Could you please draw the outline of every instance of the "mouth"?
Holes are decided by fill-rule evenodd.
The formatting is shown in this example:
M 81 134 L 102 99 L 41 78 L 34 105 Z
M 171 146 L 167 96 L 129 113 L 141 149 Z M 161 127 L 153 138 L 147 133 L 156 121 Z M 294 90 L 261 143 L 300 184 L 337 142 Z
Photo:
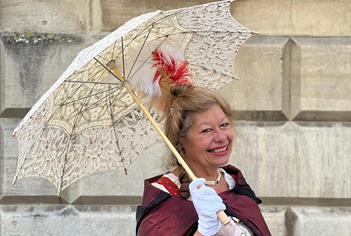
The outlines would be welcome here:
M 228 149 L 228 145 L 225 145 L 227 146 L 218 147 L 211 149 L 206 150 L 211 153 L 222 153 L 227 151 Z

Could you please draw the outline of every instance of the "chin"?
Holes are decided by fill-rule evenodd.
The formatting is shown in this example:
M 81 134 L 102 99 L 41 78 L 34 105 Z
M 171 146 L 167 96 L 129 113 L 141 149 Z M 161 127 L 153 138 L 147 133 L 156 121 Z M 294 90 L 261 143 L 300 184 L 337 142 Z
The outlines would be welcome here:
M 214 156 L 212 157 L 214 161 L 214 165 L 215 164 L 219 167 L 224 166 L 228 164 L 229 164 L 230 160 L 230 155 L 229 153 L 231 152 L 227 153 L 227 155 L 221 156 Z
M 228 158 L 230 157 L 228 157 L 222 158 L 224 159 L 220 158 L 221 159 L 223 160 L 219 160 L 217 159 L 215 164 L 217 167 L 221 167 L 226 165 L 229 164 L 230 159 Z
M 228 160 L 219 164 L 219 167 L 225 166 L 229 164 L 229 157 Z

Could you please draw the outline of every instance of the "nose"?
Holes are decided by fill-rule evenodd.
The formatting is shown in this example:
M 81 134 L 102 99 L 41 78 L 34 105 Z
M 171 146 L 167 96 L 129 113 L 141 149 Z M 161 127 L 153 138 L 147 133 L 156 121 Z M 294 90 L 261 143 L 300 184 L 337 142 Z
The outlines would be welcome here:
M 214 140 L 214 141 L 220 143 L 225 141 L 226 140 L 226 136 L 225 131 L 221 130 L 222 129 L 218 129 L 215 131 Z

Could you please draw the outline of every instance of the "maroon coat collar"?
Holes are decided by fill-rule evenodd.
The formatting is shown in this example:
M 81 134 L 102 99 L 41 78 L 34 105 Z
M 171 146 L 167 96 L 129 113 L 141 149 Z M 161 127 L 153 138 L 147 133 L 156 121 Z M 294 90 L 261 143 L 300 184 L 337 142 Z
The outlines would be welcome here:
M 159 175 L 145 180 L 144 183 L 144 194 L 142 204 L 143 206 L 147 206 L 159 193 L 161 190 L 157 188 L 153 187 L 151 183 L 155 182 L 164 175 Z M 233 166 L 229 165 L 226 166 L 222 168 L 235 179 L 237 185 L 248 186 L 240 170 L 237 168 Z
M 188 201 L 178 197 L 173 197 L 167 193 L 154 187 L 151 183 L 155 181 L 163 175 L 160 175 L 155 177 L 145 180 L 144 187 L 144 194 L 142 204 L 143 205 L 138 207 L 137 214 L 137 231 L 140 225 L 141 235 L 153 235 L 146 232 L 150 232 L 155 233 L 151 227 L 158 227 L 156 233 L 163 236 L 162 232 L 167 232 L 167 235 L 186 235 L 194 226 L 197 222 L 197 217 L 196 212 L 191 201 Z M 266 236 L 271 235 L 265 222 L 257 205 L 261 200 L 256 197 L 254 193 L 246 182 L 241 172 L 238 168 L 229 165 L 224 167 L 225 171 L 231 175 L 236 181 L 235 189 L 219 194 L 222 198 L 227 206 L 227 214 L 234 216 L 242 220 L 258 235 Z M 157 222 L 156 224 L 163 220 L 168 222 L 158 226 L 152 226 L 152 222 Z M 143 221 L 144 217 L 148 224 L 141 224 L 141 221 Z

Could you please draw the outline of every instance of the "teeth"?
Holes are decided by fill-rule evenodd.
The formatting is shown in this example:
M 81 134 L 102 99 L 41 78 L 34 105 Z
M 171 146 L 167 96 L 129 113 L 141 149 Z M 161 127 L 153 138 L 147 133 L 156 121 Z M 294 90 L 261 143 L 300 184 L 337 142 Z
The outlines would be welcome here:
M 227 148 L 228 147 L 222 147 L 224 148 L 216 149 L 211 149 L 208 151 L 216 153 L 225 151 Z

